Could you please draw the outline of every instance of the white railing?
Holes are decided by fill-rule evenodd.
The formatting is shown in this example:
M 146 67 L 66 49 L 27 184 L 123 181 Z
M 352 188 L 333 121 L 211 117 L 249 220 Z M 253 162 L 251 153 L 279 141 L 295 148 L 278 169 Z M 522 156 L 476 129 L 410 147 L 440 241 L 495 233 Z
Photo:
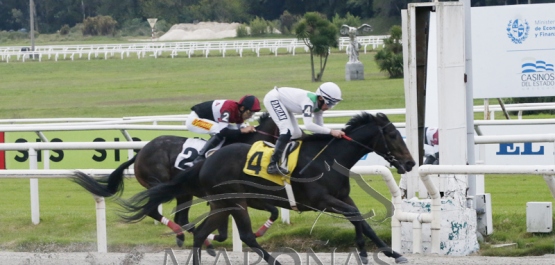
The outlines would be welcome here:
M 177 122 L 184 124 L 189 115 L 158 115 L 156 116 L 143 116 L 116 118 L 46 118 L 24 119 L 0 119 L 0 126 L 31 123 L 38 123 L 46 125 L 48 123 L 59 123 L 55 125 L 62 125 L 71 123 L 121 124 L 125 123 L 129 124 L 136 123 L 150 123 L 155 125 L 161 122 Z M 324 118 L 337 117 L 349 117 L 364 112 L 375 114 L 379 112 L 389 115 L 405 115 L 407 110 L 401 107 L 396 109 L 384 109 L 362 110 L 329 110 L 324 113 Z M 555 103 L 526 103 L 522 104 L 508 104 L 504 106 L 507 111 L 517 111 L 521 121 L 523 111 L 551 110 L 555 110 Z M 505 120 L 475 120 L 475 126 L 486 125 L 495 125 L 505 123 L 512 123 L 517 121 L 511 120 L 507 121 Z M 487 108 L 493 118 L 496 111 L 502 111 L 501 105 L 491 105 Z M 483 106 L 474 106 L 473 112 L 483 113 L 487 109 Z M 255 114 L 253 119 L 257 119 L 261 114 L 260 112 Z M 303 115 L 296 115 L 296 119 L 301 119 Z M 546 123 L 550 123 L 549 119 L 542 119 Z M 531 122 L 535 120 L 527 120 L 524 122 Z
M 163 53 L 167 53 L 173 58 L 181 55 L 185 55 L 189 58 L 196 53 L 201 54 L 207 58 L 211 52 L 219 53 L 224 58 L 227 51 L 234 51 L 242 57 L 245 50 L 246 51 L 254 52 L 258 58 L 262 51 L 266 50 L 271 53 L 277 56 L 279 51 L 286 52 L 295 56 L 296 49 L 301 49 L 305 52 L 308 52 L 308 47 L 301 41 L 295 38 L 289 38 L 285 39 L 234 40 L 210 41 L 168 42 L 155 42 L 112 44 L 57 45 L 39 45 L 35 46 L 35 51 L 30 51 L 23 49 L 29 47 L 18 46 L 4 47 L 0 47 L 0 61 L 10 62 L 13 59 L 24 62 L 32 56 L 40 61 L 44 58 L 57 61 L 69 59 L 73 60 L 85 58 L 89 60 L 92 58 L 102 58 L 106 59 L 114 57 L 122 59 L 134 55 L 138 58 L 144 58 L 148 55 L 155 58 L 159 56 Z M 366 53 L 368 47 L 375 49 L 383 46 L 383 40 L 389 36 L 360 36 L 356 38 Z M 349 46 L 349 37 L 341 37 L 339 40 L 339 51 Z
M 428 192 L 432 199 L 431 210 L 431 214 L 424 214 L 423 221 L 431 221 L 431 253 L 436 254 L 440 254 L 440 236 L 441 204 L 438 190 L 432 182 L 430 175 L 441 174 L 463 174 L 467 175 L 472 174 L 519 174 L 542 175 L 545 181 L 548 186 L 553 197 L 555 200 L 555 166 L 527 166 L 517 165 L 513 166 L 501 165 L 497 166 L 491 165 L 436 165 L 432 166 L 428 165 L 424 165 L 419 168 L 419 174 L 421 179 L 424 183 Z M 417 225 L 413 231 L 413 253 L 422 253 L 421 245 L 421 235 Z M 400 231 L 395 233 L 398 239 L 393 238 L 394 233 L 392 231 L 392 248 L 396 251 L 400 251 Z

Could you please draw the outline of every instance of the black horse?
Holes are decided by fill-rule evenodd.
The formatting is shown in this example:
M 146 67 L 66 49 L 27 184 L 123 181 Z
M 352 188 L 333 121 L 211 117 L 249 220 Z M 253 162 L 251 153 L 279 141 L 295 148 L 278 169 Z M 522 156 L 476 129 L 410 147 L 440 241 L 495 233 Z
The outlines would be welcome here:
M 297 202 L 299 211 L 323 211 L 343 215 L 355 226 L 355 240 L 361 259 L 368 262 L 363 235 L 369 237 L 386 256 L 394 258 L 397 263 L 407 263 L 407 259 L 387 246 L 377 235 L 364 219 L 350 196 L 350 185 L 349 178 L 335 169 L 334 162 L 349 169 L 363 156 L 369 152 L 375 152 L 387 160 L 396 167 L 399 173 L 404 173 L 413 169 L 415 163 L 400 133 L 384 114 L 373 115 L 365 113 L 352 117 L 344 130 L 347 136 L 343 139 L 333 139 L 331 135 L 315 135 L 306 137 L 301 146 L 298 163 L 291 177 L 294 196 Z M 272 182 L 243 173 L 243 168 L 250 145 L 238 143 L 224 147 L 206 160 L 203 165 L 195 165 L 190 171 L 182 173 L 169 183 L 157 186 L 153 189 L 140 193 L 122 205 L 135 215 L 126 217 L 128 221 L 142 218 L 144 211 L 180 193 L 183 187 L 201 185 L 210 196 L 203 197 L 210 202 L 211 210 L 207 218 L 194 231 L 194 264 L 200 264 L 200 248 L 204 240 L 209 233 L 227 222 L 229 214 L 233 216 L 237 224 L 241 240 L 259 254 L 270 264 L 280 264 L 259 245 L 253 232 L 247 208 L 254 199 L 285 208 L 291 208 L 285 191 Z M 190 203 L 182 208 L 190 207 Z M 304 174 L 300 173 L 306 167 Z
M 95 179 L 82 172 L 77 171 L 72 180 L 93 194 L 103 197 L 119 196 L 123 192 L 124 184 L 124 170 L 134 163 L 135 178 L 143 187 L 150 189 L 157 185 L 171 181 L 181 170 L 173 166 L 174 162 L 182 150 L 182 146 L 188 138 L 176 136 L 159 136 L 149 142 L 131 159 L 123 163 L 108 176 L 103 178 Z M 259 117 L 259 124 L 256 128 L 257 133 L 241 134 L 237 142 L 251 144 L 260 140 L 275 142 L 279 133 L 276 125 L 266 112 Z M 176 233 L 176 243 L 182 247 L 184 236 L 181 227 L 189 223 L 188 214 L 188 209 L 175 213 L 174 222 L 167 220 L 156 209 L 147 213 L 148 216 L 167 225 Z M 200 197 L 207 196 L 201 188 L 188 189 L 175 197 L 178 205 L 192 200 L 193 196 Z M 271 205 L 265 205 L 257 207 L 272 213 L 269 219 L 273 223 L 277 218 L 279 213 L 277 208 Z M 219 235 L 214 236 L 214 240 L 221 242 L 227 239 L 227 224 L 218 229 Z M 196 157 L 198 151 L 194 149 L 184 151 L 189 153 L 188 160 L 193 161 Z M 263 225 L 257 234 L 261 236 L 267 228 Z M 205 245 L 211 248 L 208 240 Z M 190 228 L 190 232 L 194 229 Z

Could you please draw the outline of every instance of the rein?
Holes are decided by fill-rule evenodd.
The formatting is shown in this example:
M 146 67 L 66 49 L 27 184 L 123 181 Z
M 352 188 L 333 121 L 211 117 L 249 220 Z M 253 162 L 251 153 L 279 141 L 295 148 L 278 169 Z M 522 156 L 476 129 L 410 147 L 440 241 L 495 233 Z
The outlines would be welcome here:
M 273 137 L 277 139 L 278 139 L 278 136 L 277 136 L 273 134 L 268 133 L 263 131 L 256 130 L 256 132 L 264 135 Z
M 353 139 L 346 135 L 342 137 L 346 140 L 354 143 L 369 150 L 370 152 L 374 152 L 382 157 L 391 164 L 395 165 L 399 163 L 396 159 L 391 153 L 388 146 L 387 147 L 387 142 L 385 141 L 385 137 L 383 134 L 383 130 L 388 126 L 393 124 L 390 121 L 389 123 L 383 126 L 384 127 L 379 127 L 381 136 L 384 141 L 385 146 L 387 150 L 387 153 L 385 154 L 378 152 L 375 150 L 375 146 L 374 144 L 374 148 L 372 148 L 358 141 Z M 357 130 L 356 128 L 355 131 Z

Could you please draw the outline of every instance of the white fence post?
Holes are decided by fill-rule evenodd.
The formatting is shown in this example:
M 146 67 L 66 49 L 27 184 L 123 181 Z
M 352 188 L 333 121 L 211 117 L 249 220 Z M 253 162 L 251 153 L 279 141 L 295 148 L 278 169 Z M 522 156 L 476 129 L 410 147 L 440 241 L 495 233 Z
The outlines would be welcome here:
M 232 226 L 233 248 L 233 252 L 242 252 L 242 242 L 240 238 L 239 232 L 235 221 L 233 217 L 232 219 Z
M 94 196 L 93 194 L 96 204 L 96 215 L 97 237 L 97 251 L 100 253 L 107 253 L 107 241 L 106 218 L 106 206 L 104 197 Z
M 39 197 L 38 180 L 37 178 L 30 178 L 30 193 L 31 207 L 31 211 L 32 223 L 36 225 L 40 223 Z M 37 153 L 34 148 L 29 148 L 29 157 L 30 169 L 38 169 Z

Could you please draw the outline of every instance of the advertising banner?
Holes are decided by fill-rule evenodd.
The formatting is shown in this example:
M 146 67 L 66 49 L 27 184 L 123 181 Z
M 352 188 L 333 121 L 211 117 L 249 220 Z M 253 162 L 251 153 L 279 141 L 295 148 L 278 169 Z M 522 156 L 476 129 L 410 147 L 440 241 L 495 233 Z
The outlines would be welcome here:
M 471 7 L 472 51 L 473 88 L 474 98 L 498 98 L 555 96 L 555 74 L 554 70 L 555 58 L 555 4 L 529 4 L 527 5 L 519 5 L 484 7 Z
M 38 168 L 40 169 L 44 168 L 44 160 L 49 159 L 50 169 L 106 169 L 115 168 L 128 159 L 128 150 L 110 150 L 98 149 L 96 150 L 50 150 L 48 158 L 44 157 L 43 152 L 37 152 Z M 96 131 L 74 131 L 44 132 L 45 136 L 52 142 L 108 142 L 127 141 L 118 130 L 98 130 Z M 202 135 L 192 133 L 185 131 L 162 131 L 147 130 L 143 131 L 128 131 L 134 141 L 149 141 L 160 135 L 173 135 L 187 137 L 202 137 Z M 29 155 L 28 151 L 5 151 L 5 165 L 6 169 L 29 169 Z M 40 142 L 40 138 L 33 132 L 5 132 L 5 143 Z
M 485 144 L 485 157 L 480 157 L 479 152 L 479 147 L 475 147 L 477 160 L 484 160 L 485 165 L 553 165 L 555 161 L 553 142 L 547 142 L 543 143 L 539 142 L 529 142 L 525 143 L 511 143 L 489 144 Z M 480 126 L 483 135 L 516 135 L 539 134 L 548 134 L 555 131 L 555 124 L 544 124 L 542 125 L 516 125 Z

